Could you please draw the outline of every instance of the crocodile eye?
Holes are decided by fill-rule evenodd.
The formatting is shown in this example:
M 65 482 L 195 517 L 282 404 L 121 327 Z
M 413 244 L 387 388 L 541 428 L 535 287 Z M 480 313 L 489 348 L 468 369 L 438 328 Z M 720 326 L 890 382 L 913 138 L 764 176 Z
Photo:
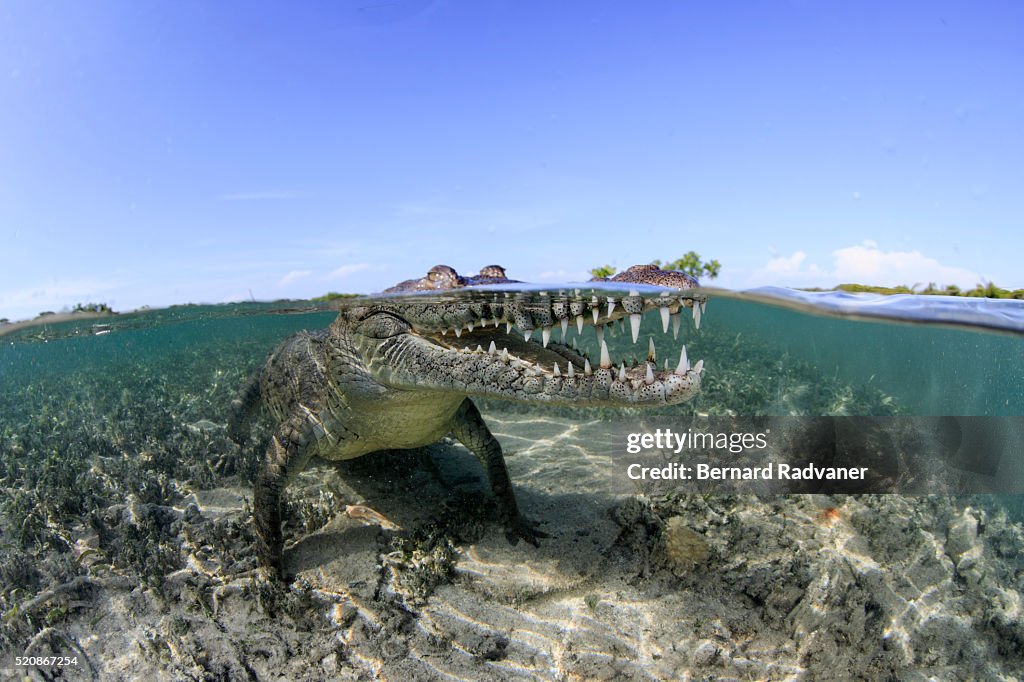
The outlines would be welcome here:
M 361 334 L 368 337 L 382 339 L 398 335 L 406 332 L 410 329 L 410 325 L 403 320 L 388 313 L 378 313 L 372 315 L 360 322 L 358 329 Z

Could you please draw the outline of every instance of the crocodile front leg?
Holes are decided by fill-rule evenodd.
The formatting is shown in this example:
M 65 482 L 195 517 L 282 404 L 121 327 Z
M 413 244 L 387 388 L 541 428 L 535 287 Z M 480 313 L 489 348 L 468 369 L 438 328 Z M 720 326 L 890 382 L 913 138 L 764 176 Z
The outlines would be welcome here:
M 268 447 L 264 468 L 254 485 L 254 520 L 257 539 L 257 553 L 260 564 L 273 570 L 278 576 L 282 576 L 283 539 L 281 527 L 281 504 L 284 488 L 291 479 L 305 468 L 316 448 L 326 437 L 316 413 L 300 404 L 299 410 L 281 424 L 276 431 Z
M 502 522 L 506 529 L 506 536 L 510 543 L 516 544 L 520 538 L 534 546 L 539 546 L 539 538 L 550 537 L 536 528 L 537 524 L 520 515 L 499 442 L 495 438 L 489 430 L 473 402 L 468 397 L 462 402 L 452 421 L 451 434 L 473 452 L 483 465 L 493 493 L 498 503 Z

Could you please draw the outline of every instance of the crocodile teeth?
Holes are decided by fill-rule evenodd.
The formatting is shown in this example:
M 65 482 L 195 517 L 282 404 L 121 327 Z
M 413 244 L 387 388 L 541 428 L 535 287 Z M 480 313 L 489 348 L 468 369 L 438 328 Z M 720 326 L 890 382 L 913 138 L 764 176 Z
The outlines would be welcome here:
M 707 301 L 706 300 L 700 302 L 700 306 L 702 314 L 707 311 L 706 310 L 706 305 Z
M 576 323 L 577 329 L 579 334 L 582 334 L 584 325 L 584 319 L 582 315 L 576 315 Z
M 442 336 L 446 336 L 449 330 L 445 328 L 441 330 L 441 334 Z
M 650 385 L 654 383 L 653 363 L 646 363 L 645 384 Z
M 456 337 L 460 339 L 462 331 L 461 327 L 456 327 L 454 330 Z
M 675 374 L 680 375 L 685 375 L 690 368 L 689 362 L 687 356 L 685 345 L 682 348 L 682 349 L 679 363 L 675 371 Z
M 567 338 L 568 330 L 568 318 L 562 318 L 560 321 L 561 332 L 563 342 Z
M 592 368 L 590 364 L 589 359 L 585 359 L 584 364 L 584 373 L 587 377 L 592 375 Z
M 661 306 L 659 310 L 661 318 L 663 329 L 663 333 L 667 333 L 671 314 L 670 309 L 666 306 Z
M 528 342 L 530 339 L 533 330 L 526 330 L 523 332 L 524 338 L 524 340 Z
M 495 317 L 494 319 L 493 317 L 493 327 L 498 328 L 501 322 L 500 318 Z
M 474 324 L 471 322 L 467 322 L 466 327 L 466 328 L 468 332 L 472 332 L 474 328 Z
M 496 346 L 494 341 L 492 340 L 489 345 L 488 352 L 491 356 L 492 355 L 496 354 Z
M 552 326 L 544 326 L 542 329 L 542 339 L 543 347 L 547 348 L 547 346 L 550 341 L 552 330 Z
M 558 365 L 556 361 L 554 364 L 553 372 L 554 376 L 561 376 L 561 373 Z
M 481 345 L 479 343 L 478 346 L 476 348 L 476 352 L 481 353 L 483 353 L 483 349 Z
M 626 374 L 625 365 L 624 363 L 619 367 L 618 378 L 619 382 L 624 382 L 626 379 Z
M 701 321 L 701 307 L 699 304 L 695 304 L 692 309 L 693 311 L 693 319 L 695 326 L 695 328 L 699 330 Z
M 507 321 L 506 324 L 506 334 L 511 334 L 512 329 L 513 327 L 513 323 Z
M 615 307 L 616 301 L 610 297 L 607 299 L 608 303 L 608 309 L 607 316 L 610 318 Z
M 672 314 L 671 318 L 673 334 L 674 339 L 678 339 L 679 332 L 681 323 L 681 314 L 677 312 Z
M 603 369 L 609 369 L 612 365 L 607 345 L 602 337 L 600 341 L 600 367 Z
M 501 353 L 500 358 L 503 362 L 508 362 L 509 358 L 509 354 L 507 350 L 507 348 L 503 348 Z
M 703 370 L 704 363 L 702 359 L 697 361 L 692 370 L 699 375 Z
M 595 326 L 595 330 L 597 338 L 599 344 L 604 344 L 605 332 L 604 326 L 600 325 L 599 326 Z
M 656 359 L 656 352 L 655 345 L 653 340 L 653 336 L 649 336 L 648 362 L 654 362 Z
M 571 362 L 569 362 L 568 365 L 567 370 L 567 374 L 568 378 L 574 378 L 575 374 L 575 371 L 573 366 Z
M 633 343 L 636 343 L 639 333 L 641 319 L 642 315 L 638 313 L 634 313 L 629 316 L 631 328 L 632 336 Z

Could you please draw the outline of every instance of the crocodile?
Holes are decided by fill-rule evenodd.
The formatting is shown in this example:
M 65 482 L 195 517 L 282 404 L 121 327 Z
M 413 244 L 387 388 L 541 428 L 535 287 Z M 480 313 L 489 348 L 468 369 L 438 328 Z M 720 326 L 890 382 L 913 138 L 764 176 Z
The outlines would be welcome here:
M 296 334 L 278 346 L 233 401 L 227 432 L 238 443 L 244 442 L 258 406 L 267 407 L 278 424 L 269 441 L 263 466 L 254 484 L 253 512 L 259 563 L 276 575 L 283 576 L 282 494 L 286 484 L 316 456 L 329 460 L 348 460 L 380 450 L 418 448 L 451 434 L 482 462 L 508 540 L 514 545 L 521 539 L 535 546 L 547 535 L 519 512 L 500 445 L 488 429 L 472 397 L 579 406 L 657 406 L 687 401 L 699 393 L 703 360 L 691 366 L 684 345 L 676 368 L 656 369 L 653 336 L 645 363 L 613 365 L 604 335 L 606 325 L 627 320 L 636 343 L 642 314 L 649 309 L 660 311 L 663 332 L 678 334 L 682 309 L 691 308 L 697 327 L 706 301 L 702 294 L 678 291 L 699 286 L 689 274 L 636 265 L 610 280 L 671 288 L 660 292 L 607 297 L 581 289 L 558 292 L 478 288 L 478 284 L 508 284 L 503 267 L 490 265 L 474 277 L 462 277 L 449 266 L 436 266 L 421 280 L 408 280 L 391 289 L 401 295 L 359 299 L 342 306 L 330 328 Z M 572 322 L 581 334 L 586 325 L 596 329 L 600 357 L 592 367 L 591 358 L 565 343 Z M 474 294 L 441 298 L 407 293 L 461 289 Z M 552 341 L 552 332 L 561 328 L 561 342 Z
M 404 281 L 383 291 L 386 294 L 417 291 L 446 290 L 476 285 L 495 284 L 521 283 L 517 280 L 511 280 L 506 277 L 505 269 L 499 265 L 489 265 L 482 268 L 477 276 L 462 277 L 453 267 L 445 265 L 437 265 L 430 269 L 425 277 L 417 279 Z

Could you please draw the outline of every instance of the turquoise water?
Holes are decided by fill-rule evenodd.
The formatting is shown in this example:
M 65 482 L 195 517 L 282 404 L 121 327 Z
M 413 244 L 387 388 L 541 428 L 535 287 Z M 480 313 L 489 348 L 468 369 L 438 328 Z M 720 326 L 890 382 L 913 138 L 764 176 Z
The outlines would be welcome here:
M 726 370 L 730 364 L 728 353 L 717 353 L 706 337 L 728 338 L 738 346 L 775 355 L 780 364 L 813 366 L 820 374 L 856 386 L 874 387 L 894 397 L 906 415 L 1023 415 L 1024 406 L 1024 302 L 930 296 L 879 297 L 841 293 L 811 294 L 781 290 L 763 290 L 749 294 L 715 291 L 700 333 L 687 341 L 706 353 L 706 362 Z M 188 357 L 202 348 L 217 356 L 233 344 L 240 344 L 254 355 L 231 354 L 240 366 L 255 367 L 262 358 L 260 353 L 295 331 L 327 327 L 335 316 L 329 305 L 286 302 L 184 307 L 145 311 L 97 319 L 61 321 L 0 329 L 0 376 L 9 387 L 42 376 L 108 369 L 132 363 L 164 362 L 168 357 Z M 771 413 L 771 405 L 752 405 L 751 413 Z M 592 332 L 580 339 L 581 344 L 593 343 Z M 763 375 L 750 383 L 771 382 Z
M 645 316 L 639 346 L 632 346 L 627 329 L 612 329 L 607 337 L 613 359 L 643 356 L 648 335 L 657 340 L 659 357 L 676 359 L 684 342 L 692 362 L 704 359 L 703 392 L 692 402 L 652 410 L 652 414 L 739 417 L 759 415 L 936 416 L 1020 417 L 1024 407 L 1024 303 L 940 297 L 879 297 L 764 290 L 750 294 L 713 291 L 699 332 L 687 319 L 678 340 L 661 334 L 656 313 Z M 147 423 L 182 427 L 199 422 L 226 423 L 230 398 L 279 341 L 300 330 L 328 327 L 336 313 L 326 304 L 282 302 L 208 306 L 186 306 L 99 318 L 41 322 L 10 329 L 0 339 L 0 380 L 5 388 L 0 413 L 0 447 L 21 441 L 46 441 L 52 434 L 27 432 L 43 412 L 60 421 L 62 438 L 88 432 L 95 438 L 118 413 L 132 412 L 135 432 L 118 437 L 145 441 Z M 495 413 L 533 411 L 575 416 L 574 410 L 486 400 L 482 403 Z M 594 331 L 586 327 L 582 336 L 569 333 L 594 359 L 598 354 Z M 614 286 L 607 293 L 622 295 Z M 440 298 L 459 298 L 458 292 Z
M 870 295 L 789 293 L 767 290 L 764 294 L 774 294 L 779 302 L 805 306 L 792 308 L 762 303 L 770 298 L 719 297 L 707 324 L 745 336 L 795 360 L 814 364 L 823 373 L 853 385 L 870 384 L 892 395 L 910 415 L 1024 415 L 1024 302 L 923 296 L 874 297 Z M 842 318 L 814 312 L 843 313 Z
M 260 465 L 259 446 L 239 449 L 224 433 L 231 398 L 276 344 L 299 330 L 326 328 L 337 314 L 326 304 L 281 302 L 182 307 L 97 318 L 45 321 L 0 331 L 0 565 L 12 566 L 0 572 L 0 610 L 11 613 L 32 595 L 82 576 L 129 576 L 157 590 L 169 577 L 194 569 L 193 537 L 186 525 L 116 521 L 122 507 L 182 510 L 209 491 L 246 497 Z M 691 402 L 655 410 L 651 415 L 701 417 L 858 415 L 888 417 L 969 416 L 1006 418 L 1008 450 L 1002 454 L 1000 491 L 1024 492 L 1024 452 L 1016 418 L 1024 413 L 1024 303 L 921 297 L 881 299 L 770 290 L 747 294 L 712 291 L 699 331 L 686 319 L 679 340 L 661 336 L 657 313 L 643 318 L 640 343 L 645 353 L 648 333 L 657 339 L 659 357 L 677 358 L 683 342 L 692 361 L 704 359 L 703 392 Z M 617 465 L 587 443 L 609 438 L 601 424 L 642 419 L 638 411 L 552 409 L 485 399 L 480 407 L 508 453 L 525 452 L 540 463 L 509 457 L 521 501 L 567 489 L 605 501 L 624 486 Z M 245 502 L 231 514 L 215 516 L 219 535 L 205 540 L 208 547 L 223 547 L 217 581 L 255 568 Z M 15 651 L 46 626 L 73 628 L 78 615 L 68 610 L 32 613 L 2 624 L 0 650 Z M 976 495 L 968 499 L 982 518 L 1016 518 L 1021 513 L 1021 495 Z M 323 491 L 305 505 L 298 539 L 320 527 L 308 518 L 332 519 L 346 505 Z M 613 357 L 633 353 L 627 329 L 607 336 Z M 999 556 L 1015 556 L 1019 526 L 1006 526 Z M 594 356 L 598 348 L 589 327 L 578 342 Z M 573 425 L 590 424 L 582 437 Z M 263 421 L 261 433 L 274 426 Z

